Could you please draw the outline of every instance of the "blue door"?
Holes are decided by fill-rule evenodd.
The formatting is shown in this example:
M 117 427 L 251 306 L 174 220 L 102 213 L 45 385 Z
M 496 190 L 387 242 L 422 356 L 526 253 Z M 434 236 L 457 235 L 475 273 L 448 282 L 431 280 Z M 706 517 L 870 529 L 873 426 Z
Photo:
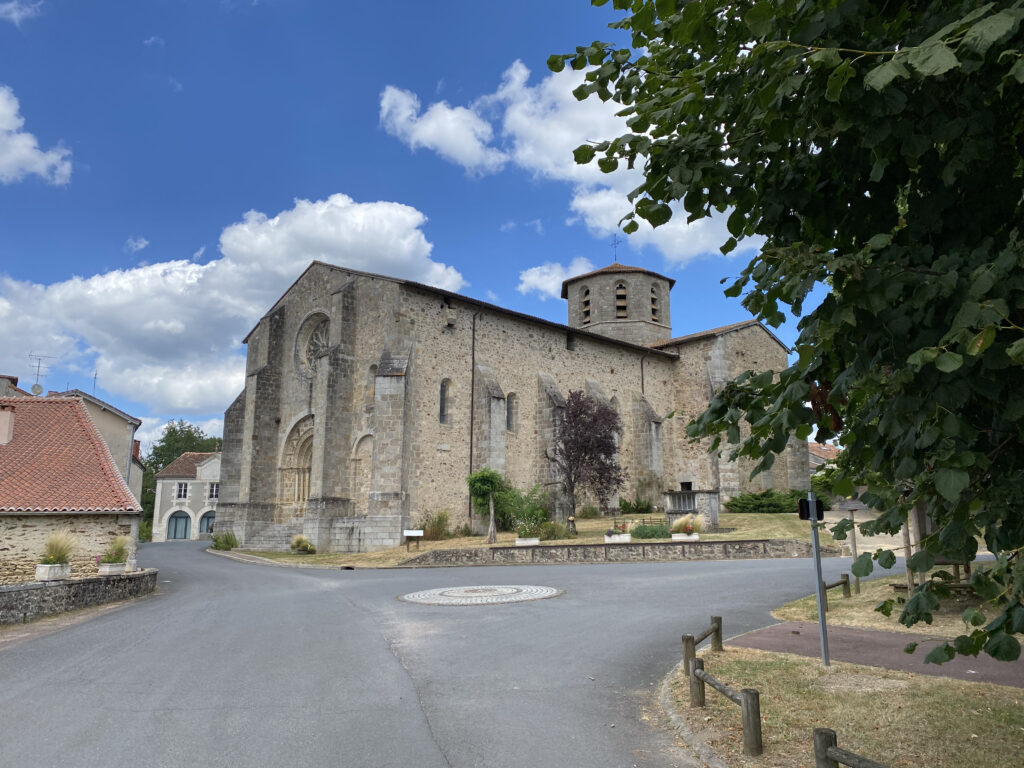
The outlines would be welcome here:
M 212 510 L 202 516 L 199 523 L 199 533 L 212 533 L 213 526 L 215 519 L 215 514 Z
M 167 540 L 178 539 L 189 539 L 190 535 L 190 518 L 188 514 L 182 511 L 176 511 L 171 516 L 168 522 Z

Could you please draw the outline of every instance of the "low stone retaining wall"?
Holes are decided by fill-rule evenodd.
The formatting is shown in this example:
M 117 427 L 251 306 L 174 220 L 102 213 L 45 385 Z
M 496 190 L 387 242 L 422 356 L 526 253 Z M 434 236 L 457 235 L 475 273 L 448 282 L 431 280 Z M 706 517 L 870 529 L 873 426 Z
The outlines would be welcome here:
M 31 582 L 14 585 L 0 586 L 0 624 L 25 622 L 38 617 L 139 596 L 150 593 L 154 590 L 158 573 L 157 569 L 146 569 L 127 574 L 108 576 L 102 576 L 51 582 Z
M 469 549 L 431 550 L 402 563 L 409 566 L 440 565 L 480 565 L 503 564 L 703 560 L 811 557 L 811 543 L 797 540 L 737 540 L 731 541 L 666 542 L 608 544 L 570 544 L 517 547 L 485 547 Z

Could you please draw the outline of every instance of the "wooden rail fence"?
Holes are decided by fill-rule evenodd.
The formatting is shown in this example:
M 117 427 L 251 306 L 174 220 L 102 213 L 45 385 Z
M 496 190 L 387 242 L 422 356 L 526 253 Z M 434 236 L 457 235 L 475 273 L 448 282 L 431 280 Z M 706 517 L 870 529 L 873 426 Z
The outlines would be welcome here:
M 738 692 L 715 678 L 704 670 L 703 660 L 698 658 L 691 661 L 690 678 L 690 706 L 705 707 L 705 684 L 710 686 L 741 707 L 743 739 L 743 754 L 750 756 L 760 756 L 763 751 L 759 693 L 756 689 L 745 688 Z
M 689 675 L 690 664 L 696 657 L 696 648 L 699 643 L 711 636 L 711 651 L 716 652 L 723 651 L 722 638 L 722 618 L 718 616 L 712 616 L 710 625 L 697 636 L 686 634 L 682 635 L 682 641 L 684 668 Z
M 815 768 L 839 768 L 840 764 L 853 768 L 888 768 L 885 765 L 840 748 L 837 745 L 837 736 L 835 730 L 820 728 L 813 731 Z
M 825 591 L 825 610 L 828 611 L 828 590 L 838 587 L 842 587 L 843 598 L 846 599 L 851 597 L 851 587 L 849 574 L 843 573 L 838 581 L 831 583 L 822 583 Z

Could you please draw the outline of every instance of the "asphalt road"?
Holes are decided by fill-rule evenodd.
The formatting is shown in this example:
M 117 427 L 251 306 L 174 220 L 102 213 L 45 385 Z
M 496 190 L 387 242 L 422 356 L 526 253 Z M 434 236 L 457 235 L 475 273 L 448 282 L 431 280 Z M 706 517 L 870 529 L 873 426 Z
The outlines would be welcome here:
M 813 591 L 813 568 L 809 559 L 334 571 L 275 568 L 240 563 L 207 554 L 197 542 L 143 545 L 139 564 L 160 568 L 157 594 L 82 623 L 0 649 L 0 766 L 148 767 L 279 766 L 379 768 L 506 767 L 667 768 L 694 764 L 665 725 L 656 701 L 660 682 L 680 659 L 680 634 L 702 630 L 711 614 L 723 615 L 726 637 L 773 623 L 769 609 Z M 399 595 L 427 588 L 497 584 L 542 585 L 566 590 L 560 597 L 507 605 L 458 607 L 423 606 L 396 600 Z M 834 579 L 850 560 L 825 559 L 826 579 Z

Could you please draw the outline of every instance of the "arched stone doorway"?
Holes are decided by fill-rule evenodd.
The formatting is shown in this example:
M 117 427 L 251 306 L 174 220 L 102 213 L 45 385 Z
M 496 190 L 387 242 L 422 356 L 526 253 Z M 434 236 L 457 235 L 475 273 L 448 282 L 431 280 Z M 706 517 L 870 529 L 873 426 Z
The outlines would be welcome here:
M 279 467 L 279 477 L 278 500 L 284 509 L 291 511 L 284 513 L 284 517 L 301 516 L 310 493 L 313 445 L 314 419 L 313 415 L 307 415 L 296 423 L 291 430 L 285 442 Z
M 168 521 L 167 536 L 167 540 L 186 540 L 190 538 L 191 528 L 191 518 L 187 512 L 179 510 L 171 514 Z

